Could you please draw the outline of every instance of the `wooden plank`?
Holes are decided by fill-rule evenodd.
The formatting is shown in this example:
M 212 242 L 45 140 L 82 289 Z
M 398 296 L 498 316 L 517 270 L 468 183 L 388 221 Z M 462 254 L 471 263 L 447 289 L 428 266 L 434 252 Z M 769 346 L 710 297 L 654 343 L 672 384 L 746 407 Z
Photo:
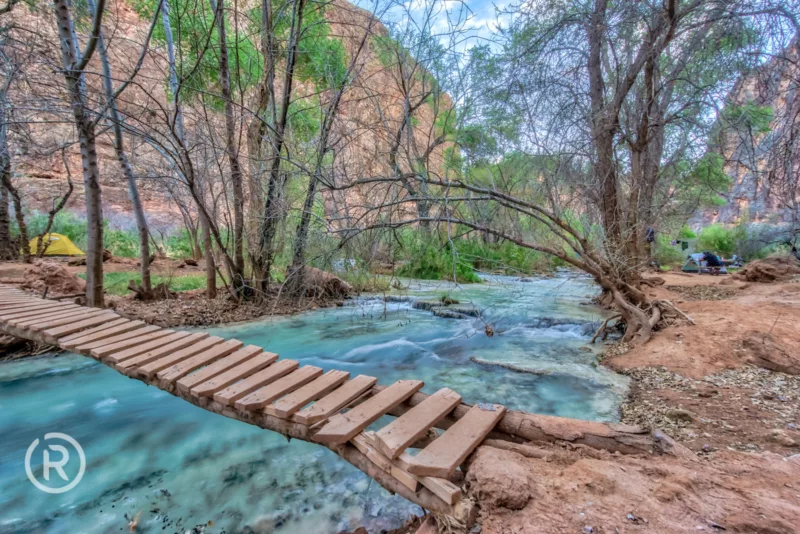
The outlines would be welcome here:
M 319 399 L 340 385 L 349 378 L 350 373 L 338 370 L 332 370 L 281 399 L 277 400 L 274 405 L 265 407 L 265 412 L 271 415 L 283 418 L 287 418 L 311 402 Z
M 248 345 L 232 354 L 178 380 L 177 387 L 180 391 L 188 391 L 195 386 L 200 384 L 223 373 L 261 353 L 264 350 L 260 347 L 252 345 Z M 277 354 L 274 358 L 277 359 Z
M 178 353 L 176 351 L 184 351 L 183 356 L 187 351 L 190 356 L 207 349 L 223 341 L 221 337 L 211 337 L 205 332 L 193 333 L 169 342 L 165 345 L 151 349 L 146 352 L 120 362 L 114 364 L 110 363 L 114 368 L 128 376 L 133 376 L 135 368 L 140 367 L 167 356 Z M 106 363 L 110 362 L 110 358 L 116 356 L 116 354 L 106 359 Z
M 240 399 L 235 402 L 235 408 L 242 410 L 255 410 L 263 408 L 272 402 L 297 389 L 308 383 L 318 377 L 322 374 L 322 369 L 314 366 L 305 366 Z
M 32 308 L 40 307 L 46 304 L 52 304 L 52 301 L 43 301 L 36 299 L 19 299 L 12 301 L 7 301 L 1 304 L 0 305 L 0 313 L 5 314 Z
M 336 413 L 375 385 L 377 378 L 365 375 L 359 375 L 309 407 L 302 410 L 292 416 L 292 420 L 302 424 L 311 425 L 324 420 Z
M 59 341 L 59 345 L 63 348 L 68 349 L 72 349 L 81 345 L 100 342 L 106 340 L 115 336 L 127 334 L 146 326 L 143 321 L 136 320 L 125 322 L 111 328 L 105 329 L 91 333 L 77 333 Z
M 230 406 L 240 399 L 260 388 L 271 383 L 296 369 L 299 365 L 297 361 L 286 359 L 288 360 L 281 360 L 250 376 L 229 386 L 213 395 L 214 400 L 222 404 Z
M 279 358 L 277 354 L 264 352 L 253 357 L 245 362 L 230 369 L 198 385 L 191 387 L 190 391 L 192 395 L 200 397 L 210 396 L 224 389 L 241 380 L 243 380 L 269 366 Z
M 362 432 L 349 441 L 374 463 L 383 470 L 391 474 L 402 483 L 414 491 L 418 491 L 420 484 L 426 487 L 449 504 L 454 505 L 460 500 L 462 493 L 460 488 L 448 480 L 438 478 L 413 475 L 407 471 L 408 465 L 407 460 L 413 458 L 406 453 L 402 453 L 399 459 L 391 460 L 371 445 L 375 440 L 374 432 Z
M 15 310 L 4 315 L 0 316 L 0 320 L 8 321 L 30 317 L 40 316 L 57 313 L 61 313 L 63 311 L 71 309 L 76 309 L 81 308 L 74 304 L 66 303 L 60 306 L 54 306 L 38 307 L 34 309 Z
M 199 368 L 214 362 L 231 354 L 242 348 L 243 343 L 237 340 L 231 340 L 211 348 L 161 371 L 157 374 L 158 378 L 165 384 L 171 384 L 195 370 Z
M 135 337 L 130 338 L 126 340 L 92 349 L 89 354 L 97 358 L 102 359 L 116 352 L 124 350 L 128 348 L 152 341 L 172 334 L 173 330 L 167 330 L 159 328 L 151 332 Z M 147 330 L 146 328 L 141 330 Z
M 426 476 L 420 476 L 409 473 L 409 475 L 413 476 L 423 485 L 446 502 L 452 505 L 456 504 L 461 498 L 462 494 L 461 488 L 449 480 L 442 478 Z M 393 466 L 408 473 L 408 469 L 410 465 L 409 461 L 413 460 L 413 457 L 407 453 L 402 453 L 397 459 L 393 460 Z
M 40 331 L 47 330 L 62 326 L 75 324 L 91 318 L 102 316 L 108 317 L 108 321 L 119 316 L 112 311 L 105 309 L 95 309 L 89 311 L 73 314 L 65 314 L 62 316 L 48 319 L 43 321 L 31 322 L 25 327 Z
M 115 364 L 125 361 L 150 352 L 188 337 L 191 335 L 190 332 L 178 331 L 169 335 L 161 337 L 152 341 L 134 346 L 119 352 L 116 352 L 104 358 L 104 362 Z
M 33 308 L 26 308 L 18 310 L 10 310 L 2 315 L 0 318 L 5 321 L 11 321 L 15 319 L 21 319 L 24 317 L 34 317 L 54 313 L 59 313 L 68 310 L 77 310 L 82 308 L 76 304 L 72 304 L 68 302 L 55 305 L 41 306 L 37 306 Z
M 423 387 L 423 382 L 415 380 L 400 380 L 346 413 L 334 415 L 312 438 L 315 442 L 338 444 L 345 443 L 373 422 L 400 404 Z
M 421 483 L 417 477 L 400 468 L 393 464 L 392 463 L 390 470 L 390 474 L 398 480 L 403 484 L 410 489 L 415 492 L 419 491 Z
M 144 327 L 118 334 L 110 337 L 95 341 L 91 341 L 75 346 L 74 350 L 81 353 L 88 352 L 96 348 L 113 344 L 133 338 L 137 338 L 143 335 L 161 330 L 161 328 L 153 325 L 146 325 Z
M 365 435 L 365 433 L 360 433 L 353 437 L 350 441 L 357 449 L 380 468 L 387 472 L 391 472 L 392 463 L 390 459 L 375 449 L 371 444 L 369 439 Z
M 377 449 L 391 459 L 395 458 L 410 445 L 427 433 L 427 431 L 454 409 L 461 402 L 461 395 L 448 388 L 443 388 L 427 398 L 422 402 L 392 422 L 375 433 L 375 445 Z
M 131 321 L 120 317 L 114 313 L 110 313 L 106 315 L 102 315 L 87 319 L 70 325 L 66 325 L 50 329 L 43 332 L 43 335 L 58 339 L 74 333 L 80 333 L 88 331 L 88 329 L 103 328 L 107 329 L 111 325 L 116 325 L 123 324 Z
M 45 329 L 70 323 L 70 322 L 82 320 L 99 314 L 108 313 L 108 310 L 102 309 L 80 308 L 77 310 L 69 310 L 58 314 L 45 317 L 39 317 L 13 321 L 8 323 L 17 327 L 27 329 Z
M 121 318 L 115 320 L 110 323 L 101 324 L 96 327 L 66 335 L 59 339 L 59 343 L 68 342 L 75 339 L 105 332 L 119 326 L 133 322 L 129 319 L 119 317 Z
M 459 419 L 442 435 L 409 461 L 409 473 L 421 476 L 431 476 L 443 478 L 449 477 L 455 470 L 483 440 L 505 414 L 505 407 L 498 405 L 477 404 L 469 410 L 465 416 Z
M 14 303 L 14 305 L 10 305 L 0 310 L 0 318 L 4 319 L 11 315 L 18 313 L 31 312 L 55 307 L 58 308 L 68 306 L 78 306 L 73 303 L 65 302 L 58 302 L 37 300 L 35 301 Z
M 21 317 L 4 320 L 10 325 L 23 328 L 27 328 L 28 326 L 50 320 L 55 320 L 67 317 L 78 317 L 84 315 L 84 310 L 93 310 L 90 308 L 84 308 L 77 306 L 73 308 L 65 308 L 55 311 L 51 310 L 44 314 L 32 315 L 25 317 Z
M 159 372 L 175 364 L 191 357 L 209 348 L 208 344 L 198 348 L 198 345 L 192 345 L 173 354 L 164 357 L 130 371 L 136 375 L 152 378 Z M 243 342 L 236 340 L 228 340 L 226 345 L 232 352 L 243 346 Z M 205 339 L 199 343 L 204 343 Z

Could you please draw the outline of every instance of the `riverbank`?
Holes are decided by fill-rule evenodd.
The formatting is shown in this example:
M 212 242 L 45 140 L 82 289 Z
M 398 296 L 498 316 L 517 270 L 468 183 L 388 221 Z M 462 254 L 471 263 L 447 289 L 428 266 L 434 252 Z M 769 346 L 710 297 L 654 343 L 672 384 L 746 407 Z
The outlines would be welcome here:
M 735 532 L 795 534 L 800 527 L 800 377 L 796 375 L 800 357 L 800 283 L 748 284 L 725 277 L 665 274 L 665 285 L 649 290 L 656 297 L 670 299 L 691 316 L 697 325 L 674 325 L 657 334 L 650 343 L 625 352 L 612 345 L 604 365 L 631 378 L 631 392 L 621 408 L 622 422 L 660 428 L 697 454 L 685 457 L 618 456 L 587 448 L 541 444 L 542 458 L 528 458 L 513 452 L 484 447 L 474 456 L 470 470 L 470 492 L 480 503 L 481 533 Z
M 105 273 L 106 305 L 127 318 L 140 320 L 162 327 L 195 327 L 237 323 L 266 317 L 291 315 L 320 308 L 341 305 L 341 298 L 333 298 L 317 290 L 311 297 L 288 298 L 278 284 L 270 290 L 270 294 L 260 303 L 246 301 L 238 303 L 218 280 L 218 297 L 209 300 L 205 295 L 205 275 L 202 263 L 188 264 L 186 260 L 156 259 L 152 264 L 153 284 L 164 283 L 171 289 L 173 298 L 147 301 L 136 299 L 134 294 L 127 289 L 129 280 L 140 281 L 136 262 L 130 259 L 113 257 L 104 265 Z M 56 266 L 48 270 L 38 269 L 42 280 L 32 280 L 30 275 L 24 274 L 31 271 L 32 265 L 16 262 L 0 262 L 0 280 L 17 285 L 23 290 L 41 296 L 46 287 L 50 298 L 76 298 L 82 291 L 85 266 L 71 265 L 66 258 L 48 258 L 43 261 Z

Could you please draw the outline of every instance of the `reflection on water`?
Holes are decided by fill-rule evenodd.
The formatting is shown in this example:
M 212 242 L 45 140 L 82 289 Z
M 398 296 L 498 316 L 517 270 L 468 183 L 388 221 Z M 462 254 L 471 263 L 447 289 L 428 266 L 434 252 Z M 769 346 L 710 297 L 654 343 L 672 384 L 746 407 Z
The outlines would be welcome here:
M 207 412 L 79 355 L 33 358 L 0 366 L 0 533 L 24 532 L 85 533 L 127 532 L 128 521 L 139 515 L 137 532 L 276 533 L 333 533 L 365 524 L 371 533 L 398 526 L 411 513 L 420 513 L 414 505 L 389 494 L 363 474 L 324 448 L 296 441 Z M 584 347 L 601 316 L 597 309 L 579 304 L 595 291 L 584 279 L 564 276 L 525 283 L 499 276 L 484 284 L 459 288 L 446 284 L 412 282 L 409 289 L 398 293 L 408 301 L 385 303 L 381 297 L 351 300 L 346 307 L 215 329 L 217 335 L 236 338 L 308 364 L 377 376 L 383 384 L 402 378 L 423 379 L 428 394 L 445 385 L 461 393 L 466 402 L 491 401 L 527 411 L 599 420 L 614 420 L 627 386 L 626 380 L 594 365 L 596 355 Z M 80 485 L 64 495 L 49 495 L 36 490 L 25 477 L 23 461 L 28 444 L 46 432 L 66 432 L 78 440 L 86 451 L 87 471 Z M 411 299 L 437 299 L 444 293 L 482 309 L 482 319 L 442 319 L 411 307 Z M 494 326 L 494 338 L 484 335 L 486 321 Z M 531 372 L 513 371 L 496 363 Z

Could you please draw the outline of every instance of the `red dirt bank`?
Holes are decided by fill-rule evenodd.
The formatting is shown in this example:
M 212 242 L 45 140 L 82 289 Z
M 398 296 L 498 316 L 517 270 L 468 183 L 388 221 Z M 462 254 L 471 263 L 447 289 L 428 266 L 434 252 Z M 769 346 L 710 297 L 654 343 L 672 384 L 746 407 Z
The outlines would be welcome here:
M 471 495 L 480 503 L 479 530 L 482 534 L 563 533 L 656 533 L 721 532 L 787 534 L 800 532 L 800 389 L 800 377 L 769 371 L 762 367 L 800 373 L 800 283 L 746 284 L 725 277 L 667 275 L 665 285 L 651 291 L 678 304 L 697 322 L 697 326 L 675 325 L 657 334 L 650 343 L 609 359 L 605 364 L 633 377 L 631 399 L 623 410 L 623 422 L 656 425 L 698 454 L 696 458 L 625 456 L 590 449 L 536 444 L 548 458 L 528 458 L 513 452 L 483 446 L 472 458 L 467 480 Z

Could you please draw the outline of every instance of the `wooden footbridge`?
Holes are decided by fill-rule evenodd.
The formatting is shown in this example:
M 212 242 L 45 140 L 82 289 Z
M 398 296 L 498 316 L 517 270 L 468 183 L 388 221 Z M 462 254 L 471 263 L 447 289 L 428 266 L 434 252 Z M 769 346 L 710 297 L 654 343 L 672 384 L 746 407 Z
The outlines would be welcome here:
M 0 329 L 5 333 L 92 357 L 125 375 L 157 387 L 205 409 L 285 435 L 326 446 L 373 478 L 388 490 L 401 495 L 424 508 L 465 520 L 469 514 L 470 502 L 462 497 L 463 474 L 458 469 L 487 437 L 496 443 L 552 442 L 558 440 L 626 453 L 667 452 L 673 445 L 667 437 L 628 426 L 581 421 L 510 411 L 498 404 L 465 405 L 457 392 L 444 388 L 431 395 L 421 394 L 422 380 L 401 380 L 387 386 L 377 385 L 377 378 L 363 375 L 352 377 L 346 371 L 323 369 L 280 357 L 259 347 L 198 332 L 176 331 L 125 318 L 110 310 L 83 307 L 73 303 L 41 299 L 12 287 L 0 285 Z M 395 418 L 375 432 L 367 429 L 386 414 Z

